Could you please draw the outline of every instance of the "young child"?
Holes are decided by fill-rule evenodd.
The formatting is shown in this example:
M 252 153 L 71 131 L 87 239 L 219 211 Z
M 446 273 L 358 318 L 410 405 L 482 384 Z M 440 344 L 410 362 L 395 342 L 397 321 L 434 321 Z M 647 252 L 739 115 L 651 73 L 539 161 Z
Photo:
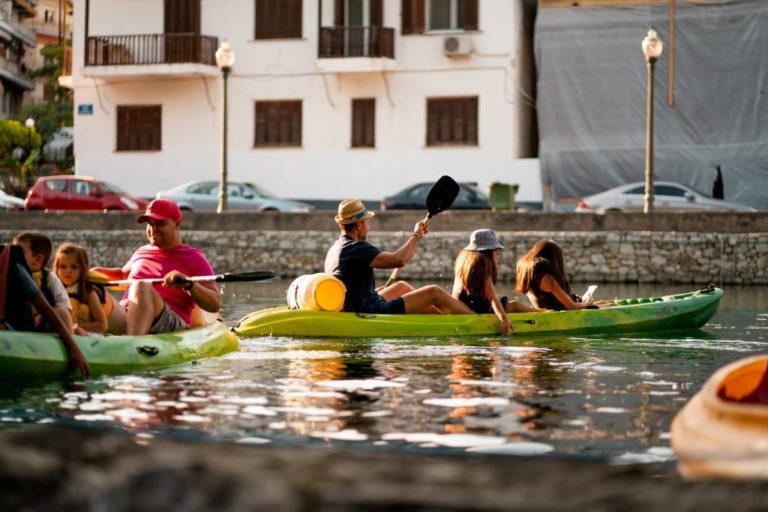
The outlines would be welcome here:
M 80 371 L 84 378 L 89 378 L 89 366 L 67 327 L 50 305 L 32 278 L 27 267 L 25 256 L 21 247 L 9 245 L 0 245 L 0 330 L 32 330 L 35 326 L 34 314 L 32 307 L 51 325 L 53 329 L 61 338 L 69 354 L 71 366 Z
M 566 274 L 562 251 L 558 244 L 550 240 L 539 240 L 527 254 L 517 262 L 516 291 L 520 293 L 526 293 L 533 304 L 541 308 L 556 310 L 570 310 L 592 308 L 597 306 L 592 306 L 594 299 L 590 296 L 586 301 L 582 301 L 580 297 L 572 293 Z
M 45 268 L 50 260 L 52 249 L 51 239 L 43 233 L 29 231 L 20 233 L 14 237 L 13 244 L 19 246 L 23 249 L 28 269 L 33 279 L 42 292 L 48 302 L 71 333 L 73 332 L 71 317 L 71 306 L 68 295 L 63 285 L 56 275 Z M 38 314 L 35 319 L 36 330 L 45 330 L 50 327 Z
M 499 298 L 495 286 L 498 275 L 498 267 L 502 246 L 499 242 L 495 231 L 491 229 L 480 229 L 472 232 L 470 236 L 470 242 L 459 254 L 456 260 L 454 273 L 455 277 L 453 287 L 452 296 L 465 304 L 477 314 L 495 313 L 501 323 L 500 330 L 501 335 L 507 335 L 512 328 L 506 312 L 535 312 L 539 309 L 527 306 L 517 301 L 507 302 L 506 297 Z
M 103 304 L 108 298 L 104 289 L 88 282 L 87 273 L 90 266 L 87 251 L 82 246 L 71 243 L 64 243 L 58 248 L 54 261 L 54 271 L 66 288 L 72 308 L 73 329 L 76 334 L 85 335 L 90 332 L 101 333 L 105 332 L 107 328 L 107 316 Z

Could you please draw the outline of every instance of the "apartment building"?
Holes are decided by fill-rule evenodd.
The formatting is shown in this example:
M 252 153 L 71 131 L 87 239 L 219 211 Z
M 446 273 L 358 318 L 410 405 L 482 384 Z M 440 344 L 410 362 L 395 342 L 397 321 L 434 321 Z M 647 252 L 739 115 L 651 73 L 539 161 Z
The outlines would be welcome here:
M 35 88 L 34 83 L 26 77 L 27 69 L 25 62 L 25 54 L 36 46 L 34 31 L 28 25 L 27 20 L 34 16 L 37 0 L 0 0 L 0 118 L 9 118 L 17 116 L 20 110 L 24 93 Z
M 65 53 L 64 60 L 65 64 L 70 62 L 71 56 L 71 48 L 66 44 L 71 35 L 71 18 L 72 0 L 37 0 L 36 15 L 28 20 L 27 25 L 34 31 L 36 40 L 36 49 L 27 53 L 26 64 L 29 69 L 39 69 L 49 64 L 46 59 L 41 53 L 42 49 L 50 45 L 58 45 L 63 47 Z M 30 92 L 26 101 L 33 104 L 38 104 L 48 102 L 54 99 L 53 85 L 48 81 L 48 77 L 34 78 L 35 89 Z
M 108 179 L 133 193 L 148 195 L 193 179 L 218 179 L 222 144 L 222 73 L 216 65 L 215 50 L 226 39 L 236 54 L 228 81 L 228 169 L 230 179 L 253 181 L 278 195 L 297 198 L 381 197 L 418 181 L 432 181 L 444 173 L 485 187 L 493 181 L 521 183 L 521 194 L 541 197 L 541 187 L 531 141 L 533 75 L 529 44 L 525 40 L 522 2 L 454 0 L 74 0 L 73 85 L 75 93 L 75 140 L 76 172 Z

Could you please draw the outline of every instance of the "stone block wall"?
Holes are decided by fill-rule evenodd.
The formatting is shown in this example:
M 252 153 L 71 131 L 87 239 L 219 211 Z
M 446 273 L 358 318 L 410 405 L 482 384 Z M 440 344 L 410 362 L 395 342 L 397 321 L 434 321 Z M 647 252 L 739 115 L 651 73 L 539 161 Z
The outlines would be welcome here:
M 500 271 L 500 281 L 514 282 L 515 263 L 540 238 L 557 240 L 566 255 L 566 267 L 572 280 L 596 282 L 626 282 L 746 284 L 768 284 L 768 233 L 724 233 L 633 231 L 626 232 L 606 231 L 593 232 L 539 231 L 500 231 L 499 235 L 504 246 Z M 184 231 L 184 243 L 203 249 L 217 272 L 266 269 L 274 271 L 286 278 L 322 271 L 326 251 L 338 235 L 332 231 L 291 231 L 256 230 L 252 231 Z M 46 231 L 53 240 L 55 246 L 64 241 L 80 243 L 89 249 L 93 266 L 123 266 L 135 249 L 146 242 L 144 232 L 137 230 L 109 230 L 57 229 Z M 443 231 L 431 234 L 421 241 L 415 257 L 400 273 L 403 279 L 452 280 L 454 259 L 468 240 L 468 232 Z M 396 250 L 405 240 L 411 231 L 372 232 L 369 241 L 385 250 Z M 17 231 L 0 230 L 1 239 L 9 240 Z M 383 282 L 389 272 L 377 271 L 377 281 Z

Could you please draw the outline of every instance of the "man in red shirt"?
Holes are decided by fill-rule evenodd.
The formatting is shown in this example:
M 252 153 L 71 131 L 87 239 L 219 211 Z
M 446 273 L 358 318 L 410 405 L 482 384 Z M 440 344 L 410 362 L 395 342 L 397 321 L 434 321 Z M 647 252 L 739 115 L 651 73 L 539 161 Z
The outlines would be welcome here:
M 215 283 L 189 282 L 186 277 L 194 276 L 213 275 L 213 269 L 202 252 L 181 242 L 180 230 L 182 215 L 176 203 L 168 199 L 161 198 L 151 201 L 144 213 L 137 218 L 137 222 L 146 224 L 146 234 L 150 243 L 139 248 L 123 268 L 100 268 L 94 269 L 114 279 L 135 279 L 164 277 L 164 283 L 157 285 L 137 281 L 131 284 L 110 318 L 110 332 L 130 335 L 169 332 L 187 328 L 193 325 L 192 317 L 195 306 L 212 313 L 218 312 L 222 303 L 218 287 Z

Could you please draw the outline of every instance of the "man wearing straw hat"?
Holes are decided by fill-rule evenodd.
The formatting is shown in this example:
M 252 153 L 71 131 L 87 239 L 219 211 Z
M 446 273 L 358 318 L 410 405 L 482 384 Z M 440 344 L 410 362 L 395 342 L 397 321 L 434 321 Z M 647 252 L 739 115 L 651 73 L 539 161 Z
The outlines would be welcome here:
M 367 209 L 360 199 L 346 199 L 339 204 L 335 220 L 342 234 L 329 250 L 325 262 L 325 272 L 342 280 L 347 288 L 344 307 L 344 311 L 353 312 L 387 314 L 422 313 L 473 313 L 470 309 L 438 286 L 430 285 L 417 289 L 404 282 L 399 282 L 387 287 L 376 288 L 373 269 L 386 269 L 399 268 L 407 264 L 413 257 L 419 242 L 428 232 L 428 228 L 423 220 L 416 224 L 413 232 L 402 246 L 394 252 L 384 252 L 368 242 L 369 221 L 375 214 Z

